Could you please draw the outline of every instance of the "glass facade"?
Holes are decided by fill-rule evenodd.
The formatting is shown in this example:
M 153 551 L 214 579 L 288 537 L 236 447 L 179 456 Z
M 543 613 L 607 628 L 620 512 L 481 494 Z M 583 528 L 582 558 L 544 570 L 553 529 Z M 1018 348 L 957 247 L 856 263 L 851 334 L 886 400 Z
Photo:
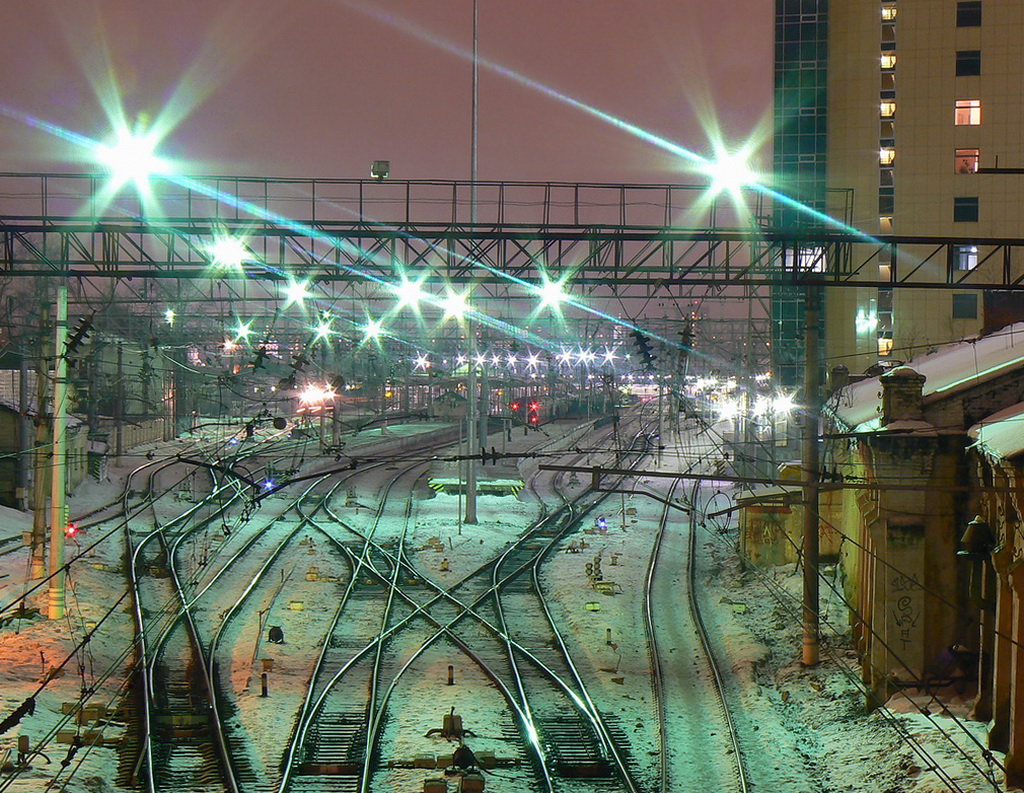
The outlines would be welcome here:
M 775 107 L 775 139 L 773 159 L 774 172 L 781 190 L 804 204 L 823 211 L 826 203 L 828 11 L 828 0 L 776 0 L 774 85 Z M 802 288 L 779 286 L 772 289 L 773 345 L 777 383 L 786 386 L 796 386 L 802 382 L 803 370 L 804 297 Z M 787 229 L 813 224 L 806 214 L 778 204 L 774 209 L 776 224 Z

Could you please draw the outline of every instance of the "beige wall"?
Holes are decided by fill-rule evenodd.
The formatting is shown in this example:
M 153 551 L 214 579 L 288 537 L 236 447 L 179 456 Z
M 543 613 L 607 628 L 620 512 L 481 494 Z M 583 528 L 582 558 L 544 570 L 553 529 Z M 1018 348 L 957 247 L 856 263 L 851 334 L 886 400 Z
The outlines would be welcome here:
M 895 70 L 895 205 L 893 234 L 964 238 L 965 242 L 984 237 L 1024 237 L 1024 174 L 955 174 L 954 153 L 957 148 L 979 148 L 981 167 L 1024 167 L 1024 58 L 1020 55 L 1024 36 L 1024 4 L 1017 0 L 984 0 L 982 27 L 955 27 L 956 0 L 935 0 L 926 3 L 893 0 L 898 10 L 895 22 L 897 64 Z M 844 0 L 830 5 L 829 39 L 828 179 L 830 187 L 854 189 L 854 226 L 870 234 L 886 233 L 879 225 L 879 164 L 882 19 L 879 0 Z M 952 319 L 952 290 L 896 290 L 894 297 L 894 358 L 904 360 L 927 344 L 957 339 L 980 331 L 985 320 L 980 292 L 978 319 Z M 841 362 L 857 373 L 876 361 L 874 339 L 856 333 L 854 320 L 859 309 L 868 310 L 874 289 L 827 297 L 826 353 L 830 366 Z M 905 250 L 898 263 L 902 272 L 925 261 L 924 269 L 945 271 L 945 256 L 934 256 L 934 247 Z M 954 111 L 956 99 L 981 99 L 982 123 L 978 126 L 955 126 Z M 982 75 L 955 77 L 955 53 L 967 49 L 982 50 Z M 960 196 L 979 197 L 979 223 L 953 223 L 953 198 Z M 876 279 L 880 274 L 870 246 L 854 252 L 854 266 L 863 264 L 862 277 Z M 1002 257 L 995 257 L 982 267 L 1002 268 Z

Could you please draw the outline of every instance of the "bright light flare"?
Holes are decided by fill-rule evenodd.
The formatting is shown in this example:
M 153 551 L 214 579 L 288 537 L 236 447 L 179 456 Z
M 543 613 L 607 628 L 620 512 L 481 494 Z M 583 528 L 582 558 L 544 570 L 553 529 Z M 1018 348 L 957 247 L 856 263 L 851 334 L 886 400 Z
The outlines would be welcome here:
M 176 316 L 176 312 L 172 309 L 167 309 L 164 313 L 164 319 L 167 324 L 173 326 Z
M 794 411 L 796 406 L 792 396 L 783 394 L 773 398 L 772 403 L 772 409 L 776 415 L 787 415 Z
M 111 187 L 115 190 L 130 182 L 141 191 L 147 191 L 149 179 L 153 176 L 170 173 L 170 163 L 156 155 L 155 151 L 160 139 L 159 135 L 154 132 L 138 135 L 125 128 L 117 131 L 115 141 L 111 144 L 97 146 L 95 152 L 98 161 L 109 171 L 113 183 Z
M 716 408 L 719 420 L 726 421 L 734 419 L 740 415 L 741 410 L 741 406 L 738 400 L 725 399 L 718 402 Z
M 211 264 L 215 267 L 226 269 L 238 269 L 251 256 L 244 242 L 236 237 L 227 236 L 217 238 L 207 246 L 206 250 L 210 258 Z
M 552 281 L 546 275 L 542 275 L 542 282 L 536 291 L 541 300 L 541 309 L 548 307 L 557 310 L 561 303 L 568 299 L 563 287 L 563 281 Z
M 392 287 L 395 295 L 398 300 L 398 308 L 408 307 L 414 310 L 418 310 L 419 306 L 425 295 L 420 283 L 403 278 L 400 283 Z
M 313 296 L 308 290 L 309 281 L 297 281 L 289 279 L 288 283 L 285 288 L 285 308 L 296 303 L 301 303 L 308 298 Z
M 417 369 L 424 371 L 428 369 L 431 365 L 429 360 L 427 356 L 421 354 L 414 359 L 414 364 Z
M 757 184 L 759 180 L 758 175 L 751 169 L 748 159 L 748 152 L 742 150 L 732 153 L 720 152 L 716 158 L 710 161 L 703 169 L 712 180 L 710 191 L 714 197 L 725 192 L 739 200 L 741 190 L 746 187 Z
M 379 338 L 384 332 L 383 326 L 380 320 L 369 320 L 363 328 L 365 339 L 372 340 Z
M 469 310 L 468 299 L 468 295 L 464 293 L 459 293 L 452 291 L 445 298 L 442 303 L 445 319 L 454 319 L 459 320 L 463 319 Z
M 298 393 L 300 404 L 310 406 L 322 406 L 334 400 L 336 392 L 328 386 L 310 383 L 305 386 L 303 390 Z

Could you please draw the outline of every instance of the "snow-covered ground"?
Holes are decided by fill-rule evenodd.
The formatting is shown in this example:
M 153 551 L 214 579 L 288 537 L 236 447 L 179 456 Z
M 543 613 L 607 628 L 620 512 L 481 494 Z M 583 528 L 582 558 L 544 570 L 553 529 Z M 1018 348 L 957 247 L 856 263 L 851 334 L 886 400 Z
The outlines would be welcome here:
M 844 610 L 823 585 L 823 609 L 827 622 L 822 664 L 809 670 L 800 665 L 799 574 L 792 567 L 745 572 L 735 554 L 735 531 L 726 526 L 706 524 L 698 528 L 698 585 L 704 617 L 723 656 L 730 699 L 741 706 L 737 714 L 744 754 L 758 791 L 884 791 L 922 793 L 947 790 L 978 791 L 998 789 L 973 767 L 969 758 L 985 769 L 982 753 L 947 713 L 963 717 L 970 705 L 952 698 L 944 711 L 934 703 L 898 701 L 866 715 Z M 609 499 L 601 507 L 608 520 L 607 531 L 577 532 L 551 560 L 543 584 L 559 601 L 563 629 L 588 671 L 587 685 L 601 709 L 614 714 L 633 742 L 633 755 L 650 780 L 657 760 L 650 681 L 641 625 L 640 597 L 660 505 L 637 494 Z M 71 565 L 67 619 L 52 622 L 38 617 L 5 620 L 0 630 L 0 657 L 3 661 L 0 719 L 34 695 L 36 710 L 0 736 L 0 760 L 13 761 L 21 735 L 34 747 L 63 720 L 62 703 L 76 702 L 84 688 L 97 688 L 93 701 L 116 702 L 126 671 L 134 622 L 128 601 L 117 602 L 124 591 L 123 542 L 117 532 Z M 239 720 L 266 742 L 292 722 L 283 704 L 297 701 L 306 659 L 291 656 L 321 632 L 338 580 L 303 584 L 309 591 L 285 599 L 277 615 L 289 641 L 283 646 L 262 646 L 254 659 L 254 628 L 237 643 L 248 655 L 231 668 L 239 696 Z M 538 505 L 511 497 L 480 496 L 477 525 L 458 521 L 459 497 L 427 492 L 418 499 L 409 543 L 425 576 L 448 585 L 495 553 L 538 514 Z M 423 736 L 453 705 L 471 730 L 496 739 L 473 742 L 474 750 L 514 754 L 497 736 L 508 717 L 495 713 L 501 702 L 472 671 L 460 666 L 454 686 L 447 686 L 447 657 L 427 653 L 411 687 L 396 697 L 388 750 L 403 755 L 450 754 L 451 744 Z M 20 793 L 55 790 L 107 793 L 117 790 L 118 741 L 125 731 L 116 718 L 107 727 L 91 722 L 82 728 L 103 733 L 104 745 L 80 748 L 65 768 L 66 743 L 49 742 L 31 762 L 32 769 L 12 780 L 2 774 L 0 789 Z M 0 604 L 10 610 L 19 602 L 46 612 L 45 587 L 25 596 L 33 583 L 26 549 L 0 555 Z M 71 515 L 82 514 L 115 498 L 119 479 L 140 462 L 130 458 L 108 468 L 108 482 L 87 482 L 73 495 Z M 32 519 L 13 510 L 1 510 L 0 539 L 30 529 Z M 417 790 L 438 772 L 414 768 L 389 781 L 398 790 Z M 49 674 L 100 619 L 106 619 L 87 646 L 50 680 Z M 266 658 L 273 659 L 272 696 L 264 699 L 254 690 Z M 594 590 L 584 567 L 600 557 L 607 586 Z M 489 777 L 488 791 L 521 791 L 516 782 Z M 706 746 L 671 746 L 674 755 L 699 759 Z M 667 619 L 683 604 L 670 597 L 654 606 Z M 662 467 L 686 467 L 687 457 L 668 450 Z M 300 567 L 325 564 L 304 544 Z M 677 538 L 690 529 L 680 514 L 668 531 Z M 984 745 L 983 724 L 964 722 L 971 733 Z M 88 529 L 77 539 L 82 549 L 98 538 Z M 369 511 L 350 508 L 344 515 L 361 522 Z M 675 778 L 669 788 L 685 791 L 692 780 Z M 690 719 L 668 703 L 669 720 Z M 303 610 L 285 609 L 285 602 L 304 600 Z M 956 784 L 945 784 L 934 769 L 938 765 Z M 662 651 L 671 657 L 674 646 L 667 634 Z M 675 774 L 686 773 L 686 762 L 674 763 Z M 965 757 L 943 733 L 966 747 Z M 692 674 L 682 662 L 673 674 Z M 641 486 L 659 487 L 653 478 Z

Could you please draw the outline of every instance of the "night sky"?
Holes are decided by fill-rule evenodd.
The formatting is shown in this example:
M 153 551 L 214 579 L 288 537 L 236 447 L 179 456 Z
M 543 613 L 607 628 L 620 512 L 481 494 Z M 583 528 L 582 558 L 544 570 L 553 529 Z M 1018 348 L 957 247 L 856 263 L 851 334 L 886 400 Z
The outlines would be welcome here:
M 100 140 L 110 140 L 110 118 L 122 109 L 128 124 L 151 124 L 167 133 L 159 153 L 175 158 L 186 173 L 365 178 L 373 159 L 390 159 L 393 178 L 467 179 L 470 173 L 471 0 L 133 0 L 35 0 L 0 3 L 0 159 L 0 171 L 97 171 L 98 167 L 82 159 L 85 149 L 24 122 L 22 113 Z M 705 127 L 718 125 L 728 146 L 744 142 L 770 114 L 772 4 L 767 0 L 735 0 L 729 3 L 688 0 L 479 0 L 480 30 L 479 179 L 687 183 L 679 157 L 613 122 L 615 118 L 707 155 L 713 151 Z

